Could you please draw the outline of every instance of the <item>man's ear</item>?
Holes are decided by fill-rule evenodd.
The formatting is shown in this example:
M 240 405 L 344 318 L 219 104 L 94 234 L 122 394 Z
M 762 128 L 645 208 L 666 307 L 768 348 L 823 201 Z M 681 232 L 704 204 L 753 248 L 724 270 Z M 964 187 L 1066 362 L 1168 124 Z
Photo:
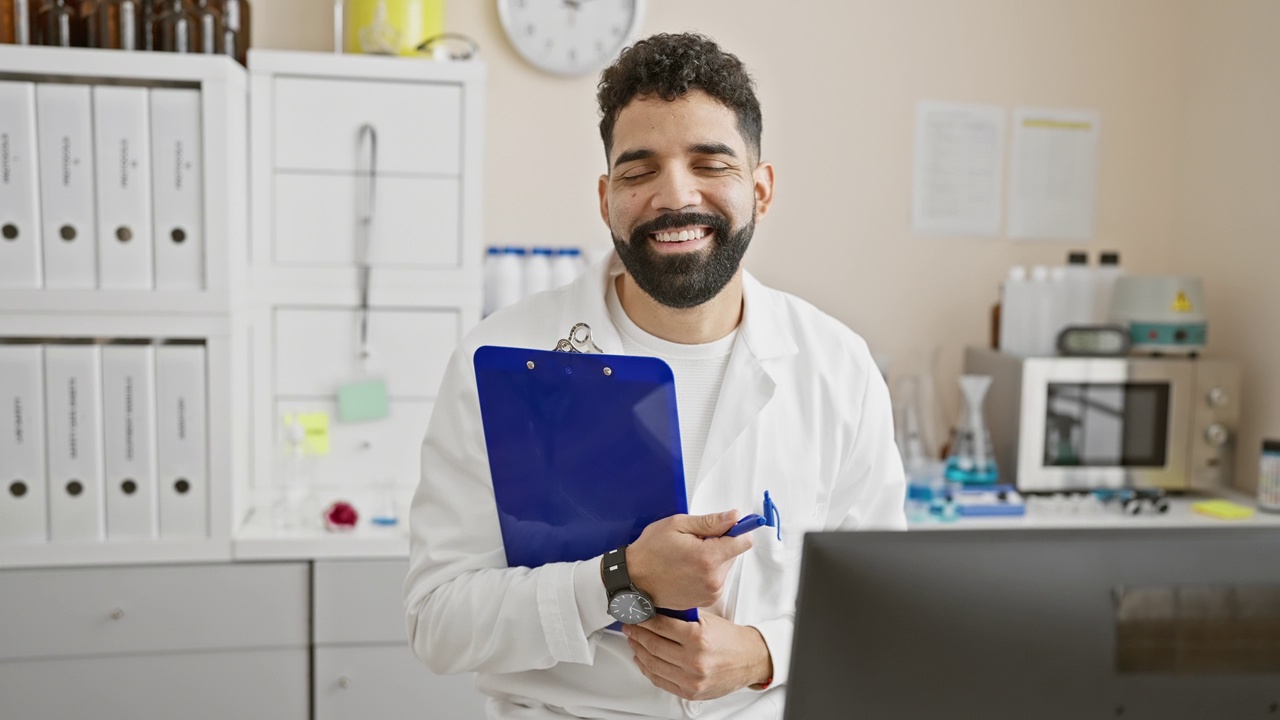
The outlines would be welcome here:
M 774 195 L 774 169 L 771 163 L 761 161 L 753 172 L 755 208 L 757 220 L 762 219 L 767 213 L 772 203 Z
M 600 176 L 598 183 L 598 189 L 601 217 L 607 227 L 609 226 L 609 213 L 608 200 L 609 178 L 607 174 Z

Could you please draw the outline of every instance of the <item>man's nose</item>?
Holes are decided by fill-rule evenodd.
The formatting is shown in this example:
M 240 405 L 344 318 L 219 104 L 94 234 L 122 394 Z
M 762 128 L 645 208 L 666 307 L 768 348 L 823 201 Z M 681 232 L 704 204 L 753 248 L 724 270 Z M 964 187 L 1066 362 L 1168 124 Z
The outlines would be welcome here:
M 652 202 L 654 210 L 662 212 L 678 211 L 697 206 L 701 204 L 701 193 L 698 187 L 697 178 L 687 170 L 682 168 L 664 170 L 659 177 Z

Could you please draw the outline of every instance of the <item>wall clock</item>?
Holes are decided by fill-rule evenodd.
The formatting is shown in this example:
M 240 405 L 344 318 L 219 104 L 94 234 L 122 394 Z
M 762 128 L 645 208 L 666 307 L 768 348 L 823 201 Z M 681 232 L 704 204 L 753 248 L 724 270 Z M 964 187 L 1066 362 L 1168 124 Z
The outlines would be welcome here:
M 497 0 L 502 27 L 509 40 L 523 59 L 539 69 L 556 75 L 573 76 L 597 71 L 612 62 L 623 48 L 633 41 L 639 29 L 644 8 L 644 0 Z

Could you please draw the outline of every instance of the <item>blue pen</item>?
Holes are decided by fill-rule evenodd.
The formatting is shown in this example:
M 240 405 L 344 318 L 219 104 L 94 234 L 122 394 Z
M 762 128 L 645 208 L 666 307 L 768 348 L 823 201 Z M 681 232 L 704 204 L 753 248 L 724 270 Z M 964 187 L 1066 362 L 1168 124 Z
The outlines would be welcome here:
M 721 537 L 736 537 L 766 525 L 767 519 L 757 514 L 752 513 L 746 516 L 741 519 L 725 533 Z
M 776 527 L 777 533 L 777 539 L 781 541 L 781 525 L 780 514 L 776 506 L 773 502 L 767 489 L 764 493 L 764 516 L 753 513 L 746 516 L 741 519 L 725 533 L 721 537 L 736 537 L 764 526 Z

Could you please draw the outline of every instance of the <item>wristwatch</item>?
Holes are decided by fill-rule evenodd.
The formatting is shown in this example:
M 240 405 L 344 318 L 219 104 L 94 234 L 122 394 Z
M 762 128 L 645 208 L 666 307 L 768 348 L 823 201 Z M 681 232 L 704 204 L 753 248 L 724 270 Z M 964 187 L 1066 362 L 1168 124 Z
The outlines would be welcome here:
M 606 553 L 602 560 L 602 576 L 608 599 L 608 611 L 611 617 L 624 624 L 635 624 L 643 622 L 653 617 L 656 612 L 651 598 L 633 585 L 626 564 L 625 552 L 627 544 Z

